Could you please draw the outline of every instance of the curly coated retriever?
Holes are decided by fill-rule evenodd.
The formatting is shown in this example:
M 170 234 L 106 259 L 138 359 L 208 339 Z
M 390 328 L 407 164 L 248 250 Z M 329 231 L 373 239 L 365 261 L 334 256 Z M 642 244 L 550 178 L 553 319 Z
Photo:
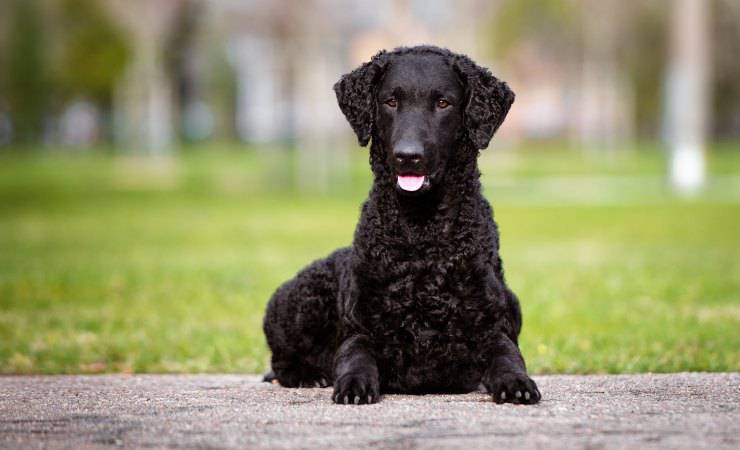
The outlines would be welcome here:
M 515 96 L 507 85 L 463 55 L 429 45 L 380 52 L 369 61 L 343 77 L 333 86 L 341 109 L 364 147 L 372 140 L 369 159 L 375 181 L 363 207 L 353 244 L 311 264 L 276 290 L 267 307 L 264 329 L 272 355 L 272 370 L 264 378 L 287 387 L 334 385 L 333 402 L 347 404 L 378 403 L 382 393 L 462 393 L 476 390 L 482 384 L 496 402 L 535 404 L 542 397 L 534 381 L 530 379 L 517 343 L 522 323 L 519 301 L 505 283 L 499 248 L 499 235 L 489 202 L 482 196 L 477 163 L 478 150 L 486 148 L 512 105 Z

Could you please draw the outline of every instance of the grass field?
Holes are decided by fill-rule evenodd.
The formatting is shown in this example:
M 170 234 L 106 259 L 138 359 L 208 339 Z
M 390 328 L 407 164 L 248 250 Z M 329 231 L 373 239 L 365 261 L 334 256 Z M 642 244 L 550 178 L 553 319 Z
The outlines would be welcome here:
M 260 327 L 264 305 L 275 287 L 305 264 L 349 242 L 370 180 L 363 151 L 352 151 L 343 168 L 334 168 L 327 194 L 297 195 L 292 184 L 293 161 L 285 155 L 263 152 L 204 150 L 160 160 L 100 154 L 36 153 L 28 156 L 0 155 L 0 373 L 191 372 L 258 372 L 264 370 L 269 356 Z M 740 371 L 740 149 L 727 146 L 712 151 L 709 184 L 700 196 L 685 200 L 672 195 L 666 185 L 663 154 L 653 151 L 604 156 L 549 149 L 487 152 L 481 160 L 485 189 L 494 206 L 502 234 L 502 249 L 508 281 L 522 301 L 525 323 L 520 343 L 532 373 L 664 372 L 689 370 Z

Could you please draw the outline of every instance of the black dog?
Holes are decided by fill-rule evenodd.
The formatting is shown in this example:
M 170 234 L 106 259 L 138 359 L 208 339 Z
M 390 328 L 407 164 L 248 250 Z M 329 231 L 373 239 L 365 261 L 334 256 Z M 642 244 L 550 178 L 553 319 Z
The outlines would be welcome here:
M 333 385 L 335 403 L 375 403 L 382 393 L 461 393 L 476 390 L 482 383 L 496 402 L 537 403 L 542 396 L 528 375 L 517 342 L 521 326 L 521 312 L 517 298 L 505 285 L 496 224 L 492 218 L 492 209 L 481 193 L 477 157 L 479 149 L 484 149 L 504 119 L 515 97 L 509 87 L 465 56 L 435 47 L 425 46 L 378 53 L 371 61 L 342 77 L 334 87 L 340 107 L 364 147 L 372 139 L 370 162 L 375 179 L 368 199 L 363 206 L 353 244 L 315 262 L 277 290 L 268 305 L 263 327 L 272 353 L 272 371 L 264 377 L 288 387 Z

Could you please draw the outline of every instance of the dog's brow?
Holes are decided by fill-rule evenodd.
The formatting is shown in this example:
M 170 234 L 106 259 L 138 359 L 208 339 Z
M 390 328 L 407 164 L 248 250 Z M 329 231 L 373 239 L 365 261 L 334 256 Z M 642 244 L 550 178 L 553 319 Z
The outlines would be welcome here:
M 457 100 L 457 97 L 454 92 L 442 88 L 440 89 L 432 89 L 431 94 L 432 98 L 436 99 L 445 97 L 448 100 Z

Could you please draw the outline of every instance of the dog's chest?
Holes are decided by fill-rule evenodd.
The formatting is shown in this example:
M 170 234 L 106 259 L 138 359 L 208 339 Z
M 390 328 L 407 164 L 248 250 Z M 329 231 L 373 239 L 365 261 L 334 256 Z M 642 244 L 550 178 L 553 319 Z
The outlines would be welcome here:
M 431 351 L 447 351 L 445 347 L 454 348 L 458 355 L 464 356 L 476 343 L 480 328 L 490 327 L 494 320 L 494 294 L 481 271 L 474 270 L 472 261 L 462 261 L 422 259 L 396 273 L 390 273 L 384 277 L 375 277 L 360 290 L 358 306 L 366 328 L 387 348 L 405 353 L 406 357 L 427 354 Z

